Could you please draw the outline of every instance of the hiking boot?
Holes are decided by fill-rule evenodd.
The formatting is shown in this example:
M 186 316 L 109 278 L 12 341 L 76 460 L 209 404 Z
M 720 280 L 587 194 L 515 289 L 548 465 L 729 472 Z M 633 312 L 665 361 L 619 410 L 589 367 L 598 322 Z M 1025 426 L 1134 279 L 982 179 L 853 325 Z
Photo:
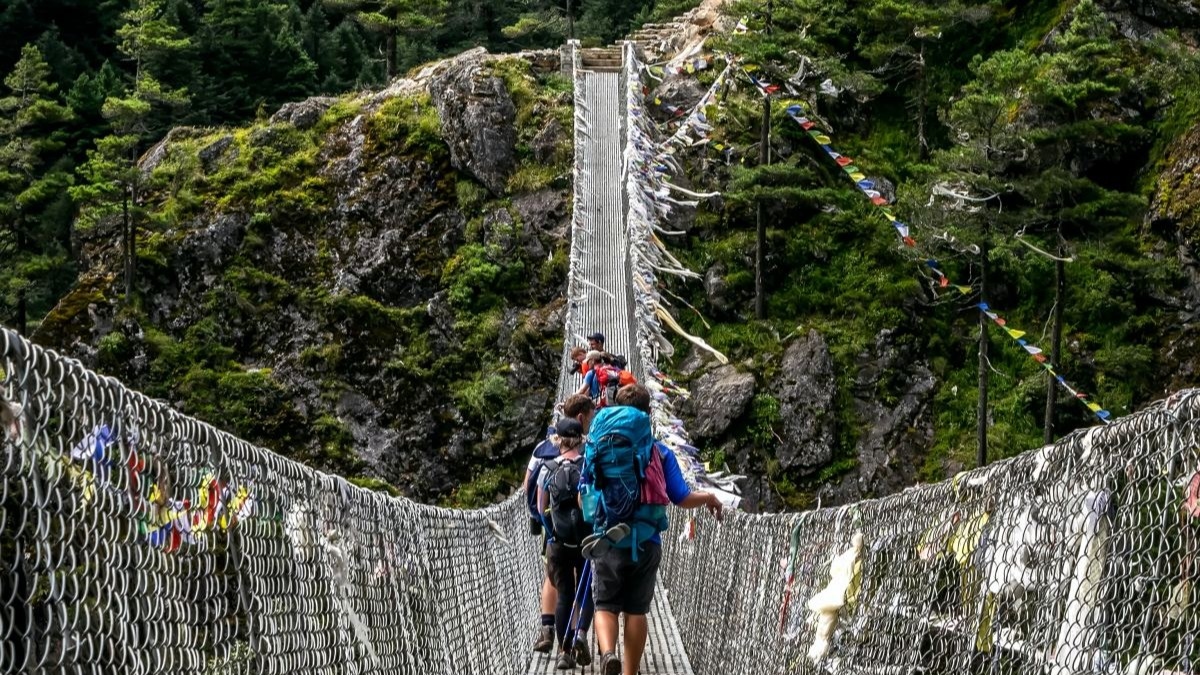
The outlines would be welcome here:
M 622 664 L 615 652 L 607 652 L 602 655 L 601 660 L 600 671 L 601 675 L 621 675 L 622 671 Z
M 619 523 L 602 534 L 594 534 L 587 537 L 581 542 L 581 554 L 585 559 L 594 560 L 604 556 L 610 549 L 612 544 L 619 542 L 631 533 L 630 526 L 625 523 Z
M 577 641 L 574 647 L 574 659 L 577 664 L 582 667 L 586 667 L 592 663 L 592 657 L 586 641 Z
M 554 626 L 541 626 L 539 632 L 538 636 L 532 649 L 534 652 L 545 653 L 549 653 L 553 647 L 555 642 Z
M 562 651 L 559 656 L 556 665 L 556 670 L 573 670 L 576 666 L 576 660 L 571 651 Z

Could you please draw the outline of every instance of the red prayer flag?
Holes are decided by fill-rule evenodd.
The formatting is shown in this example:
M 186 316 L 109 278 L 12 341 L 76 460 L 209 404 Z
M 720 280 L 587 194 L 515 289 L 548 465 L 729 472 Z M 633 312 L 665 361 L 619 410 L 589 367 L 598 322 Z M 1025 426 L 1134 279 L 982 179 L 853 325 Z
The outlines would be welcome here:
M 942 289 L 948 287 L 949 283 L 949 279 L 943 274 L 940 279 L 939 285 Z
M 807 122 L 801 123 L 802 128 L 807 131 L 808 130 L 810 130 L 816 125 L 812 122 L 811 121 Z
M 764 89 L 767 94 L 772 94 L 778 92 L 780 88 L 778 85 L 775 85 L 767 85 Z
M 886 199 L 881 196 L 880 197 L 876 197 L 871 200 L 874 205 L 879 206 L 883 206 L 887 203 Z
M 1040 363 L 1045 363 L 1047 359 L 1043 354 L 1035 354 L 1033 355 L 1032 355 L 1035 360 Z
M 904 236 L 903 241 L 907 246 L 911 247 L 915 247 L 915 240 L 914 240 L 910 237 L 905 237 Z
M 840 166 L 844 167 L 852 163 L 853 163 L 853 159 L 843 156 L 836 160 L 839 165 Z

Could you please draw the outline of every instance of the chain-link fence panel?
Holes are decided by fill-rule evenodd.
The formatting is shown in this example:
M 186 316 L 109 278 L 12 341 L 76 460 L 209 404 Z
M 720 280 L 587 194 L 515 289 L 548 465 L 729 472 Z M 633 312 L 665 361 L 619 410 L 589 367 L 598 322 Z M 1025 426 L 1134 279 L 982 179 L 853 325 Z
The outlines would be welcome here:
M 701 524 L 692 540 L 676 541 L 666 547 L 662 572 L 691 663 L 698 673 L 1080 673 L 1193 673 L 1200 655 L 1196 642 L 1200 616 L 1195 610 L 1193 589 L 1200 522 L 1200 391 L 1190 389 L 1113 424 L 1079 431 L 1056 443 L 934 485 L 921 485 L 887 498 L 800 514 L 754 515 L 733 512 L 722 525 Z
M 331 673 L 521 673 L 529 662 L 527 647 L 511 639 L 512 627 L 535 625 L 540 571 L 536 548 L 529 540 L 521 495 L 479 511 L 457 511 L 420 505 L 362 489 L 241 441 L 8 332 L 0 329 L 0 415 L 4 451 L 0 487 L 0 673 Z

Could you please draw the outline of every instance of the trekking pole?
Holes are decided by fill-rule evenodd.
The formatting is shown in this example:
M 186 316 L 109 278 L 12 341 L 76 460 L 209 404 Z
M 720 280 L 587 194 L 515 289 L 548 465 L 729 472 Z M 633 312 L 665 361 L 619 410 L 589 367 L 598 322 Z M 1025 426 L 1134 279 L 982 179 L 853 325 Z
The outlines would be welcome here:
M 589 570 L 586 560 L 584 569 L 580 576 L 580 582 L 577 586 L 576 593 L 573 600 L 572 610 L 568 618 L 566 629 L 564 632 L 563 647 L 568 649 L 568 642 L 570 647 L 574 646 L 575 632 L 571 625 L 578 625 L 582 612 L 581 596 L 586 588 L 584 582 L 586 574 Z
M 586 603 L 590 595 L 591 567 L 591 560 L 585 560 L 576 594 L 572 613 L 568 623 L 570 643 L 569 647 L 574 648 L 578 633 L 579 626 L 582 622 L 582 617 Z

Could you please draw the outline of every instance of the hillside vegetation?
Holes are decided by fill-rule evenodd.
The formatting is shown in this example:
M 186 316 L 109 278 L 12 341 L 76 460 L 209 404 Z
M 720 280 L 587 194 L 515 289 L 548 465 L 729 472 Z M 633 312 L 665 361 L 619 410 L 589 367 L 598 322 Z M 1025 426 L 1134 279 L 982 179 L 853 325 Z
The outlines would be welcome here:
M 0 94 L 0 321 L 194 415 L 289 456 L 421 499 L 469 506 L 511 491 L 550 411 L 559 362 L 571 195 L 571 92 L 552 50 L 497 57 L 474 52 L 426 68 L 421 63 L 480 44 L 492 52 L 554 48 L 573 27 L 586 44 L 601 44 L 684 11 L 694 2 L 577 2 L 570 17 L 556 3 L 443 0 L 418 13 L 371 0 L 133 0 L 96 4 L 15 0 L 0 15 L 0 29 L 32 40 L 0 49 L 6 79 Z M 1099 419 L 1058 386 L 1047 430 L 1047 373 L 1002 327 L 987 321 L 987 358 L 979 361 L 981 300 L 1046 353 L 1065 380 L 1117 417 L 1198 379 L 1200 298 L 1196 167 L 1200 162 L 1200 70 L 1194 51 L 1200 28 L 1186 3 L 1112 0 L 793 0 L 726 3 L 726 16 L 700 52 L 706 68 L 656 73 L 646 100 L 667 135 L 733 57 L 740 66 L 705 109 L 708 143 L 678 152 L 686 185 L 723 194 L 675 215 L 668 244 L 704 281 L 664 281 L 680 321 L 733 359 L 722 368 L 680 342 L 670 368 L 694 393 L 680 409 L 708 460 L 747 475 L 748 504 L 760 508 L 799 508 L 851 500 L 950 475 L 976 462 L 981 369 L 987 382 L 987 459 L 1010 456 Z M 795 104 L 866 177 L 916 240 L 912 247 L 787 111 Z M 763 98 L 750 77 L 773 84 L 767 164 L 761 161 Z M 760 218 L 765 264 L 755 270 Z M 762 316 L 756 312 L 756 272 L 761 272 Z

